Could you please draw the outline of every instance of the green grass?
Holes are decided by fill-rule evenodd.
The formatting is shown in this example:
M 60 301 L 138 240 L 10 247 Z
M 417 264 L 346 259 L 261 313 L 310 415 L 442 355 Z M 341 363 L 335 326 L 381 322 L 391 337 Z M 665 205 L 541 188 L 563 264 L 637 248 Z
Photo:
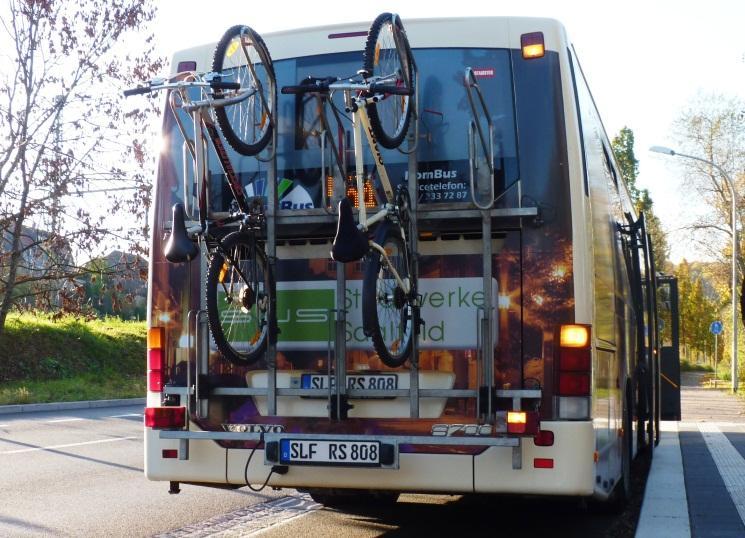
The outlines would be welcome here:
M 39 314 L 17 314 L 9 316 L 0 339 L 0 404 L 138 397 L 144 395 L 146 328 L 144 322 L 123 321 L 117 318 L 88 321 L 69 316 L 58 320 Z
M 144 376 L 140 377 L 126 377 L 100 378 L 89 374 L 62 379 L 55 379 L 43 381 L 17 381 L 0 384 L 0 405 L 73 401 L 130 398 L 144 397 L 146 389 Z
M 709 372 L 713 374 L 714 370 L 711 366 L 688 362 L 684 360 L 680 360 L 680 367 L 681 371 L 686 372 Z

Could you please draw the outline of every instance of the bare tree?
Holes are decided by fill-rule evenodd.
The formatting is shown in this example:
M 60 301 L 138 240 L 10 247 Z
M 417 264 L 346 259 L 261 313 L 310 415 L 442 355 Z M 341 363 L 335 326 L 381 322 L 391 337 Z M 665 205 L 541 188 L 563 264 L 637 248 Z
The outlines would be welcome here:
M 73 309 L 81 303 L 83 287 L 76 278 L 87 270 L 73 259 L 95 251 L 108 241 L 124 242 L 129 250 L 142 249 L 148 234 L 146 216 L 150 201 L 151 160 L 146 148 L 148 118 L 155 112 L 152 106 L 124 112 L 120 96 L 122 88 L 153 74 L 162 67 L 162 60 L 153 56 L 152 37 L 145 32 L 155 12 L 150 0 L 11 0 L 0 14 L 0 129 L 5 136 L 0 141 L 0 335 L 10 309 L 26 301 L 38 304 L 40 299 L 61 309 Z
M 745 102 L 737 98 L 714 94 L 702 94 L 697 96 L 675 122 L 674 129 L 680 144 L 680 151 L 714 162 L 725 170 L 735 184 L 738 227 L 741 231 L 745 217 Z M 702 199 L 710 210 L 699 216 L 688 227 L 702 250 L 722 263 L 722 282 L 727 283 L 727 265 L 730 261 L 732 237 L 731 194 L 725 179 L 717 169 L 705 163 L 689 159 L 679 159 L 678 164 L 686 168 L 686 186 L 693 189 Z M 738 257 L 739 273 L 743 273 L 743 236 L 741 232 L 738 236 Z

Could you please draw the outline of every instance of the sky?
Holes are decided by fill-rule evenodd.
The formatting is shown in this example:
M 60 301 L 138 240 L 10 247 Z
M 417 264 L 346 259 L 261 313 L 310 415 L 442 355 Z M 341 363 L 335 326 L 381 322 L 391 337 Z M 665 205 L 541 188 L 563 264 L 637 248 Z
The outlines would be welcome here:
M 246 7 L 212 9 L 210 4 L 193 0 L 160 0 L 155 29 L 160 53 L 168 58 L 177 50 L 216 41 L 228 27 L 239 23 L 249 25 L 261 34 L 280 30 L 337 23 L 373 20 L 380 12 L 391 11 L 399 14 L 405 24 L 407 18 L 460 16 L 536 16 L 556 18 L 564 24 L 577 52 L 609 137 L 615 136 L 625 125 L 634 130 L 636 156 L 640 162 L 639 187 L 649 189 L 656 212 L 668 234 L 672 261 L 706 259 L 702 254 L 693 249 L 687 233 L 681 229 L 697 214 L 707 209 L 683 187 L 683 159 L 648 153 L 651 145 L 676 146 L 671 124 L 698 93 L 745 97 L 745 0 L 626 0 L 622 2 L 571 0 L 492 1 L 464 0 L 445 2 L 402 0 L 365 4 L 336 0 L 317 2 L 286 0 L 271 2 L 231 2 L 231 6 Z

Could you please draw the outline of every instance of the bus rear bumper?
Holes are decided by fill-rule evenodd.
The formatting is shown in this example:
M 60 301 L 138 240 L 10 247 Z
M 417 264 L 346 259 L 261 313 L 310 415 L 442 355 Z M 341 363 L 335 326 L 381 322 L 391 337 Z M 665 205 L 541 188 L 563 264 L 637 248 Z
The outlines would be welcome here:
M 273 473 L 267 484 L 276 487 L 309 488 L 339 488 L 444 493 L 495 493 L 588 496 L 593 493 L 595 466 L 594 459 L 594 435 L 592 422 L 543 422 L 540 428 L 554 432 L 554 444 L 547 447 L 536 446 L 532 438 L 523 438 L 520 450 L 522 468 L 514 468 L 514 453 L 511 447 L 488 447 L 478 455 L 454 454 L 400 453 L 397 469 L 300 466 L 290 466 L 285 474 Z M 161 439 L 158 431 L 146 429 L 146 474 L 149 479 L 207 484 L 240 486 L 246 484 L 246 477 L 253 484 L 264 484 L 273 468 L 265 464 L 264 450 L 236 449 L 225 449 L 212 440 L 190 440 L 188 460 L 162 458 L 162 449 L 179 449 L 179 439 Z

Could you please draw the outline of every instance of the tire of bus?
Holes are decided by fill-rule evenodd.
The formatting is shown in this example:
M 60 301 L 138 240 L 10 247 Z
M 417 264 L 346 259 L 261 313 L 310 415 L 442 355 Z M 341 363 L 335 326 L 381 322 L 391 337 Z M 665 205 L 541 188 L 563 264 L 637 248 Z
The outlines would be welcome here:
M 387 366 L 394 368 L 402 366 L 411 354 L 414 330 L 412 316 L 412 306 L 409 299 L 397 284 L 391 272 L 385 267 L 381 254 L 373 249 L 370 254 L 364 272 L 362 295 L 363 327 L 364 333 L 372 339 L 373 346 L 381 361 Z M 412 282 L 411 267 L 411 258 L 403 241 L 399 227 L 385 220 L 377 231 L 375 242 L 383 247 L 396 267 L 399 276 Z M 396 328 L 400 338 L 394 340 L 386 336 L 386 332 Z M 381 296 L 385 297 L 385 301 L 380 301 Z
M 256 155 L 266 147 L 272 136 L 272 111 L 276 109 L 276 79 L 270 54 L 260 35 L 246 25 L 237 25 L 228 29 L 218 43 L 215 50 L 212 67 L 212 71 L 220 73 L 227 71 L 227 80 L 234 81 L 233 74 L 229 71 L 235 68 L 235 76 L 241 84 L 241 89 L 252 86 L 257 87 L 256 94 L 238 103 L 224 107 L 215 107 L 215 115 L 218 124 L 227 142 L 239 153 L 247 156 Z M 258 79 L 258 88 L 251 70 L 244 65 L 236 64 L 236 59 L 243 56 L 235 39 L 242 35 L 248 36 L 258 61 L 254 63 L 254 69 Z M 219 98 L 223 95 L 218 89 L 214 95 Z
M 227 235 L 222 240 L 210 259 L 207 272 L 206 295 L 208 322 L 214 343 L 225 359 L 239 366 L 244 366 L 252 364 L 262 357 L 266 349 L 270 322 L 273 314 L 271 297 L 272 289 L 272 278 L 263 249 L 247 234 L 239 231 Z M 240 323 L 235 323 L 235 319 L 240 319 Z
M 312 489 L 307 492 L 314 501 L 328 508 L 340 508 L 357 506 L 374 507 L 390 506 L 396 503 L 400 495 L 398 492 L 380 491 L 367 491 L 324 489 Z
M 389 13 L 383 13 L 375 19 L 369 30 L 364 51 L 363 70 L 370 76 L 388 76 L 400 73 L 396 80 L 396 85 L 414 90 L 415 80 L 411 52 L 405 32 L 399 18 Z M 372 130 L 379 144 L 388 149 L 395 149 L 401 144 L 408 130 L 412 112 L 413 95 L 395 95 L 391 94 L 376 103 L 367 104 L 366 109 Z

